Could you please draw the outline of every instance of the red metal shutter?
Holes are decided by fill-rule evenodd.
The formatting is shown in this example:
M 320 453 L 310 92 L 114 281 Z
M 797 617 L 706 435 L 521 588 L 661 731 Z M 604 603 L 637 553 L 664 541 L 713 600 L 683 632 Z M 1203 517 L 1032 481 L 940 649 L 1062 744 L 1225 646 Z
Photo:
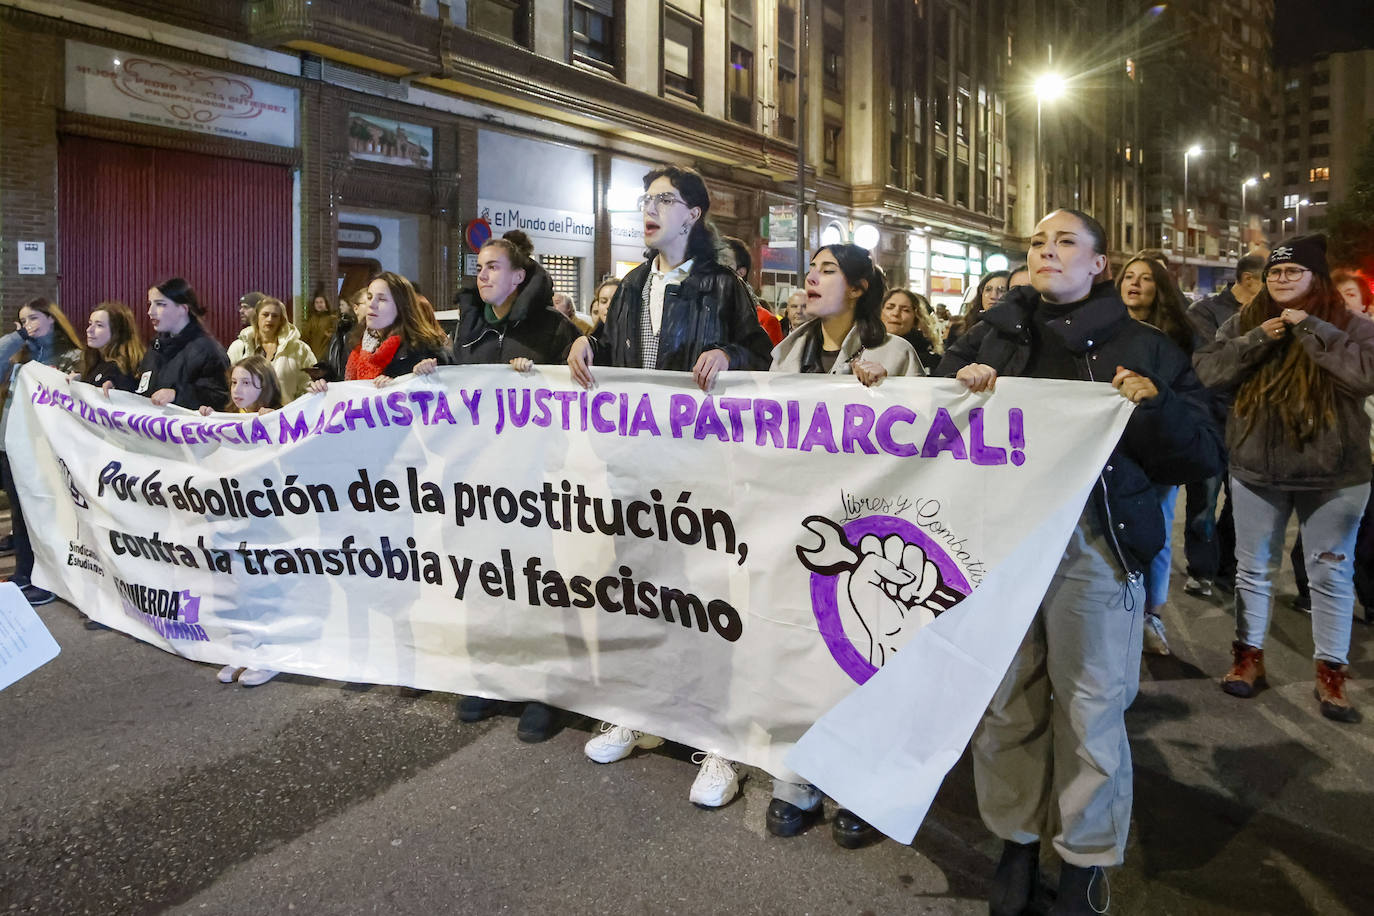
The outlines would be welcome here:
M 90 311 L 102 299 L 120 299 L 132 308 L 146 337 L 152 334 L 146 314 L 147 290 L 174 275 L 187 279 L 208 311 L 204 324 L 225 345 L 239 333 L 238 299 L 252 289 L 281 298 L 290 307 L 292 264 L 292 175 L 287 167 L 63 135 L 59 149 L 59 302 L 81 330 Z

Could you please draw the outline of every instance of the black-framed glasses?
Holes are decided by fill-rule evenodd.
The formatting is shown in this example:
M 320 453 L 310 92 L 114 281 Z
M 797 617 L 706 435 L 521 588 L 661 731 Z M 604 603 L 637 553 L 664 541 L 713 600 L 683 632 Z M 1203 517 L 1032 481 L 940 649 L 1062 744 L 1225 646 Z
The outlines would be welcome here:
M 656 211 L 662 208 L 666 208 L 678 203 L 686 204 L 685 200 L 670 192 L 662 192 L 656 195 L 644 194 L 636 199 L 638 210 L 645 211 L 652 209 Z
M 1296 281 L 1300 279 L 1305 274 L 1310 272 L 1309 269 L 1288 265 L 1270 268 L 1265 273 L 1265 279 L 1269 281 L 1275 280 Z

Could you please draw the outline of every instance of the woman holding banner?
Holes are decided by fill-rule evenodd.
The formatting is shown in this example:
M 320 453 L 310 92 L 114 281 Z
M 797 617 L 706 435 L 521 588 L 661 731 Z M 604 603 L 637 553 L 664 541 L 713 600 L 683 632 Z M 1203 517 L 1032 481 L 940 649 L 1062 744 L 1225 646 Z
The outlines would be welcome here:
M 479 250 L 477 284 L 482 304 L 462 308 L 454 337 L 454 358 L 459 365 L 508 363 L 519 371 L 526 371 L 536 364 L 559 364 L 578 333 L 571 321 L 552 307 L 553 284 L 547 273 L 532 256 L 534 247 L 525 232 L 514 229 L 498 239 L 489 239 Z M 558 725 L 557 711 L 544 703 L 529 701 L 524 705 L 517 728 L 517 737 L 528 744 L 548 740 Z M 458 704 L 458 718 L 465 722 L 476 722 L 496 714 L 499 701 L 476 695 L 465 695 Z
M 24 363 L 36 361 L 68 373 L 78 368 L 82 355 L 77 334 L 59 307 L 43 298 L 35 298 L 20 308 L 16 330 L 0 339 L 0 363 L 9 365 L 3 392 L 3 406 L 8 407 L 15 377 Z M 35 607 L 55 600 L 53 593 L 30 583 L 34 559 L 30 540 L 7 457 L 2 463 L 5 489 L 10 501 L 15 567 L 8 580 L 20 587 L 26 599 Z M 5 409 L 0 418 L 0 449 L 3 445 L 9 411 Z
M 1095 219 L 1077 210 L 1057 210 L 1040 220 L 1029 243 L 1031 286 L 1014 288 L 951 348 L 939 367 L 939 375 L 956 377 L 972 392 L 990 391 L 999 376 L 1110 382 L 1136 406 L 1086 505 L 1038 610 L 971 742 L 978 803 L 985 824 L 1005 842 L 991 890 L 991 914 L 1020 914 L 1028 906 L 1037 884 L 1041 837 L 1057 823 L 1052 843 L 1062 862 L 1055 913 L 1105 913 L 1105 867 L 1121 864 L 1128 835 L 1132 794 L 1132 769 L 1124 716 L 1138 689 L 1144 597 L 1140 575 L 1166 540 L 1155 486 L 1177 484 L 1215 474 L 1223 463 L 1222 448 L 1201 387 L 1186 356 L 1163 332 L 1134 320 L 1108 278 L 1106 233 Z
M 191 410 L 207 405 L 216 407 L 228 401 L 226 376 L 230 363 L 225 349 L 205 331 L 199 320 L 205 313 L 191 286 L 182 278 L 172 278 L 148 291 L 148 314 L 157 335 L 139 365 L 135 392 L 149 398 L 157 407 L 172 404 Z
M 420 375 L 430 374 L 440 365 L 449 365 L 452 359 L 447 336 L 434 319 L 432 310 L 423 307 L 413 286 L 407 278 L 390 271 L 383 271 L 368 284 L 365 301 L 359 309 L 359 321 L 350 338 L 352 346 L 346 362 L 344 380 L 370 380 L 379 389 L 401 375 L 412 373 Z M 310 384 L 308 391 L 322 393 L 327 389 L 327 380 L 319 379 Z
M 144 356 L 144 346 L 139 338 L 132 311 L 120 301 L 105 301 L 90 313 L 86 334 L 86 344 L 80 381 L 106 389 L 111 388 L 132 392 L 136 385 L 135 373 Z
M 873 386 L 888 376 L 920 376 L 926 374 L 916 353 L 906 340 L 889 332 L 884 320 L 885 279 L 866 249 L 855 245 L 839 244 L 822 247 L 812 259 L 806 278 L 806 313 L 814 319 L 789 334 L 774 350 L 771 371 L 852 375 L 864 386 Z M 784 838 L 796 835 L 822 815 L 822 795 L 815 787 L 775 777 L 765 824 L 770 833 Z M 878 837 L 876 830 L 847 809 L 840 809 L 832 822 L 832 838 L 843 848 L 856 848 Z
M 268 361 L 277 375 L 284 403 L 288 403 L 306 392 L 311 379 L 307 370 L 316 365 L 316 357 L 310 346 L 305 342 L 296 326 L 287 317 L 285 305 L 278 299 L 267 295 L 254 308 L 252 323 L 228 347 L 228 358 L 235 364 L 251 355 L 257 355 Z
M 594 385 L 591 365 L 689 371 L 700 389 L 709 392 L 718 374 L 725 369 L 762 370 L 768 366 L 772 343 L 758 322 L 752 294 L 729 264 L 730 255 L 707 218 L 711 204 L 709 191 L 700 175 L 693 169 L 668 165 L 651 170 L 643 179 L 645 192 L 637 201 L 643 216 L 647 261 L 627 274 L 615 293 L 605 321 L 589 335 L 577 338 L 567 358 L 574 380 L 587 389 Z M 738 793 L 739 781 L 733 765 L 715 753 L 700 752 L 701 768 L 689 794 L 693 803 L 703 807 L 722 807 Z M 637 748 L 656 748 L 664 739 L 611 723 L 604 723 L 600 734 L 588 741 L 584 751 L 594 762 L 609 763 L 626 758 Z

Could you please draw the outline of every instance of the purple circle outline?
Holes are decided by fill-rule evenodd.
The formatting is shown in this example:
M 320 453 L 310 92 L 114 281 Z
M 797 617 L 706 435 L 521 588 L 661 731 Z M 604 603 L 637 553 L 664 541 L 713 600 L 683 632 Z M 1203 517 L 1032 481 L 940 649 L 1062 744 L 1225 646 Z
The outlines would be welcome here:
M 838 577 L 811 573 L 810 590 L 813 610 L 821 636 L 838 665 L 858 684 L 864 684 L 878 669 L 861 656 L 845 633 L 838 612 Z M 940 571 L 946 584 L 968 596 L 973 591 L 956 563 L 937 542 L 908 520 L 886 515 L 875 515 L 853 520 L 842 526 L 849 543 L 857 545 L 863 536 L 872 534 L 882 538 L 894 533 L 903 537 L 906 542 L 920 547 Z

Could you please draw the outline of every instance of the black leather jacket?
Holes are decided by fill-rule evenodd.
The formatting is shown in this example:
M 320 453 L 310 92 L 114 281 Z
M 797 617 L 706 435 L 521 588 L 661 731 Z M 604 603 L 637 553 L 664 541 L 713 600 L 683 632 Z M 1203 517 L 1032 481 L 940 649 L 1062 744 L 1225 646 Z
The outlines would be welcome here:
M 1150 378 L 1160 395 L 1138 405 L 1100 476 L 1092 497 L 1099 520 L 1115 550 L 1117 559 L 1127 573 L 1140 573 L 1168 540 L 1154 484 L 1176 485 L 1218 475 L 1226 465 L 1220 434 L 1210 415 L 1207 394 L 1192 369 L 1188 356 L 1160 330 L 1132 319 L 1116 290 L 1108 282 L 1095 285 L 1088 298 L 1065 318 L 1049 322 L 1047 330 L 1060 336 L 1075 357 L 1080 381 L 1111 382 L 1118 365 Z M 1014 288 L 996 306 L 983 312 L 981 322 L 951 345 L 935 374 L 950 377 L 966 364 L 979 363 L 993 367 L 1000 376 L 1023 376 L 1033 353 L 1029 325 L 1039 297 L 1032 286 Z
M 717 262 L 698 258 L 681 284 L 666 286 L 659 338 L 657 369 L 691 371 L 701 353 L 718 348 L 728 355 L 730 370 L 768 370 L 773 344 L 758 322 L 753 296 L 733 270 Z M 590 333 L 595 365 L 637 368 L 641 367 L 641 334 L 642 294 L 651 270 L 651 262 L 646 262 L 629 273 L 618 288 L 604 322 Z

